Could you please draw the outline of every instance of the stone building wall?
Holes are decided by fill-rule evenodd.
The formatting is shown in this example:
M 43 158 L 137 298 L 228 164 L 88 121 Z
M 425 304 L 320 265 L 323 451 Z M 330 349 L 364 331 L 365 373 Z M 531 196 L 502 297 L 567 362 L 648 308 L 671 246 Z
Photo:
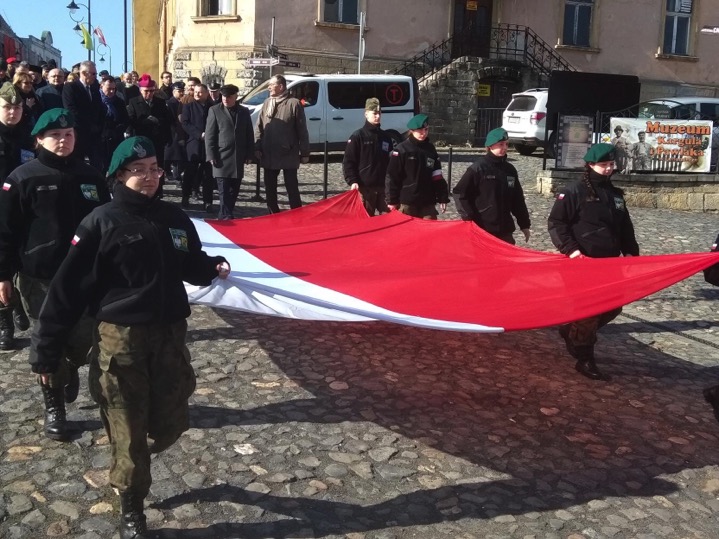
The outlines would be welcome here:
M 611 178 L 614 185 L 624 190 L 627 205 L 637 207 L 671 209 L 688 211 L 719 212 L 719 175 L 711 174 L 684 174 L 680 175 L 660 174 L 616 174 Z M 564 186 L 581 178 L 583 173 L 578 171 L 547 170 L 539 173 L 537 177 L 537 192 L 545 196 L 552 196 Z

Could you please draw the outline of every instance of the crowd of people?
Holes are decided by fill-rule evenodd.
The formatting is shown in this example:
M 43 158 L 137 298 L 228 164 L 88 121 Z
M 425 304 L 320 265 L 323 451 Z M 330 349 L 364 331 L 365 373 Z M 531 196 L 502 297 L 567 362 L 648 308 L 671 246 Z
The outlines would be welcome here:
M 226 259 L 206 255 L 193 224 L 185 212 L 192 196 L 201 199 L 205 212 L 223 221 L 237 218 L 236 203 L 245 165 L 255 161 L 263 167 L 268 212 L 279 212 L 277 189 L 281 171 L 291 208 L 301 207 L 298 168 L 309 160 L 309 137 L 302 103 L 290 95 L 285 78 L 278 74 L 269 81 L 269 94 L 253 127 L 249 110 L 238 103 L 238 86 L 202 83 L 197 77 L 174 83 L 170 72 L 162 72 L 160 85 L 147 74 L 128 73 L 116 78 L 97 71 L 94 62 L 81 62 L 69 74 L 52 64 L 36 68 L 19 62 L 1 60 L 0 73 L 0 350 L 15 349 L 14 329 L 25 330 L 33 323 L 29 364 L 37 376 L 45 408 L 44 435 L 56 441 L 70 440 L 65 404 L 75 402 L 80 388 L 78 368 L 89 364 L 89 391 L 97 404 L 112 447 L 109 481 L 121 498 L 120 539 L 148 538 L 143 503 L 151 485 L 150 456 L 169 448 L 189 426 L 188 401 L 196 385 L 185 341 L 190 310 L 183 282 L 204 286 L 231 273 Z M 370 217 L 395 210 L 411 217 L 435 220 L 451 198 L 437 150 L 430 140 L 429 116 L 417 113 L 407 124 L 407 137 L 397 144 L 381 129 L 381 101 L 374 96 L 365 103 L 365 122 L 349 138 L 343 160 L 343 175 L 350 189 L 357 190 Z M 622 191 L 611 183 L 618 151 L 612 144 L 595 144 L 586 154 L 583 178 L 559 191 L 548 219 L 549 234 L 556 248 L 568 258 L 638 256 L 639 249 Z M 487 134 L 485 153 L 469 166 L 452 192 L 459 214 L 502 242 L 514 245 L 517 226 L 529 243 L 531 224 L 517 170 L 507 159 L 508 134 L 500 127 Z M 618 309 L 559 327 L 559 333 L 580 374 L 594 380 L 609 380 L 596 365 L 594 350 L 598 330 L 622 312 Z M 163 181 L 180 182 L 182 195 L 180 207 L 163 200 Z M 704 392 L 719 420 L 719 387 Z M 719 265 L 707 273 L 707 280 L 719 285 Z M 219 194 L 219 212 L 214 216 L 214 190 Z

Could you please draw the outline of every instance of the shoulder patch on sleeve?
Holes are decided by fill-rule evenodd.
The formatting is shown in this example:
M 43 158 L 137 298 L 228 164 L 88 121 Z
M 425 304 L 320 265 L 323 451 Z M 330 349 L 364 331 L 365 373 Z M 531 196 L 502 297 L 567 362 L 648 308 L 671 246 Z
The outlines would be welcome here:
M 74 246 L 78 244 L 81 240 L 81 239 L 78 235 L 74 235 L 72 240 L 71 243 Z
M 556 200 L 563 200 L 565 198 L 565 194 L 563 193 L 559 193 L 556 198 L 558 199 Z
M 394 156 L 399 156 L 399 152 L 395 150 L 396 151 L 392 151 L 391 155 Z

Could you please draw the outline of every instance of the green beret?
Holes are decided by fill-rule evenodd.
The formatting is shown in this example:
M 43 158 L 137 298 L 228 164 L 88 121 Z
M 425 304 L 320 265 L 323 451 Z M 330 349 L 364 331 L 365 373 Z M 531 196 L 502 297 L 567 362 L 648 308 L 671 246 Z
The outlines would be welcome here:
M 45 131 L 53 129 L 61 129 L 74 128 L 75 124 L 75 120 L 73 115 L 69 110 L 62 108 L 53 108 L 43 113 L 38 119 L 31 133 L 33 136 L 40 135 Z
M 409 120 L 407 124 L 407 128 L 412 130 L 427 127 L 428 123 L 428 115 L 424 114 L 417 114 Z
M 121 142 L 115 150 L 112 156 L 111 162 L 107 172 L 107 176 L 111 177 L 120 169 L 129 163 L 142 159 L 156 156 L 154 145 L 149 138 L 142 136 L 137 136 L 128 138 Z
M 608 143 L 600 143 L 592 145 L 583 158 L 586 163 L 595 163 L 613 161 L 615 160 L 615 149 L 613 145 Z
M 485 147 L 489 147 L 500 142 L 508 140 L 508 134 L 506 130 L 500 127 L 501 128 L 496 128 L 490 131 L 487 135 L 485 143 Z
M 380 112 L 380 101 L 376 98 L 370 98 L 366 100 L 365 107 L 365 111 L 373 111 Z
M 4 100 L 10 104 L 15 105 L 21 104 L 22 100 L 18 92 L 16 87 L 10 82 L 5 82 L 0 89 L 0 98 Z

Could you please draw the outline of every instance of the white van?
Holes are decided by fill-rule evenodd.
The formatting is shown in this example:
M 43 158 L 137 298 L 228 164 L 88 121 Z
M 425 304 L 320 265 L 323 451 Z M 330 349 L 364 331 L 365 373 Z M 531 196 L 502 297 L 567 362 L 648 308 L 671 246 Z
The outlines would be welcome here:
M 364 108 L 367 98 L 377 97 L 380 101 L 382 111 L 381 126 L 397 142 L 402 141 L 402 133 L 407 131 L 406 124 L 419 110 L 419 92 L 417 83 L 412 77 L 399 75 L 303 74 L 284 74 L 290 94 L 301 100 L 304 106 L 312 151 L 322 151 L 326 140 L 330 151 L 344 150 L 350 135 L 365 124 Z M 269 95 L 268 80 L 254 89 L 241 100 L 242 104 L 250 109 L 254 126 L 257 122 L 261 106 Z
M 638 114 L 638 118 L 675 119 L 715 119 L 719 118 L 719 98 L 692 96 L 694 97 L 671 97 L 655 99 L 641 104 Z

